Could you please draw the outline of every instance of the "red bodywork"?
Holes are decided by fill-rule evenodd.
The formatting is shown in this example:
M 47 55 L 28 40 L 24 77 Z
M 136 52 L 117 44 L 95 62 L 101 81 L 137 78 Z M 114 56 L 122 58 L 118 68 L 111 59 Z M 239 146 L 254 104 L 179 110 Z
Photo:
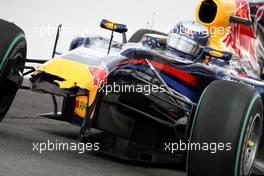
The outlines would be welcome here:
M 258 3 L 254 5 L 256 5 L 258 10 L 256 14 L 255 21 L 254 19 L 255 24 L 248 26 L 240 24 L 232 24 L 231 29 L 231 31 L 223 41 L 225 43 L 227 48 L 231 49 L 231 51 L 237 54 L 242 60 L 244 64 L 244 65 L 248 67 L 248 69 L 255 71 L 254 72 L 259 74 L 260 70 L 256 55 L 256 27 L 257 23 L 263 16 L 264 2 L 262 3 Z M 249 3 L 247 0 L 235 0 L 236 10 L 235 16 L 236 16 L 252 21 L 251 14 L 252 16 L 251 11 Z

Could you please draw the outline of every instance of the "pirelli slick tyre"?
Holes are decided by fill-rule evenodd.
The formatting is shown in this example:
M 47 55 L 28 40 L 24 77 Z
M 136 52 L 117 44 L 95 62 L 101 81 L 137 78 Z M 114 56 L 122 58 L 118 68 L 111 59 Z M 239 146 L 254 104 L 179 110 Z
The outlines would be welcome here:
M 12 103 L 17 91 L 23 80 L 23 74 L 22 76 L 23 69 L 24 63 L 25 65 L 24 59 L 26 58 L 26 54 L 27 48 L 25 36 L 23 31 L 18 27 L 14 24 L 0 19 L 0 121 L 2 121 L 5 115 L 9 109 Z
M 191 130 L 189 138 L 189 145 L 194 144 L 198 144 L 203 145 L 207 144 L 208 148 L 199 148 L 189 149 L 187 153 L 186 166 L 188 176 L 212 175 L 213 176 L 250 176 L 253 168 L 259 145 L 262 131 L 263 117 L 263 110 L 262 99 L 255 89 L 249 86 L 238 83 L 225 81 L 215 81 L 206 88 L 201 97 L 196 110 L 191 126 Z

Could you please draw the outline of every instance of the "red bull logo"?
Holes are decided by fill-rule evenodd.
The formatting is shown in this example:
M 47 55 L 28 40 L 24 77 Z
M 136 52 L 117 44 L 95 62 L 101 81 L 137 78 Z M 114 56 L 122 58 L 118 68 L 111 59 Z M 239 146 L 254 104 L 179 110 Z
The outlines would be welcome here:
M 88 68 L 93 78 L 93 83 L 94 87 L 98 87 L 97 88 L 101 85 L 99 84 L 103 84 L 101 83 L 105 84 L 106 82 L 106 81 L 108 74 L 108 70 L 106 68 L 95 66 L 88 66 Z
M 254 30 L 253 25 L 245 26 L 247 25 L 237 24 L 232 24 L 231 31 L 223 41 L 225 44 L 227 48 L 228 48 L 235 53 L 243 60 L 244 60 L 251 63 L 249 64 L 254 68 L 250 68 L 254 70 L 259 70 L 258 65 L 256 58 L 256 35 Z M 235 16 L 237 16 L 241 18 L 246 19 L 251 21 L 250 11 L 250 7 L 248 1 L 246 0 L 237 0 L 235 1 L 236 9 Z

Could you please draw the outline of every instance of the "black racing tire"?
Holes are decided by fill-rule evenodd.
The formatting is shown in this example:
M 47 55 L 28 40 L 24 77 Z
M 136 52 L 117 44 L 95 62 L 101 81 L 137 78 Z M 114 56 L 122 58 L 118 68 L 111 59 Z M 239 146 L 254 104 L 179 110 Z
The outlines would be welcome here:
M 20 74 L 24 71 L 23 67 L 25 63 L 24 59 L 26 58 L 27 46 L 24 31 L 14 24 L 0 19 L 0 120 L 1 122 L 8 111 L 13 101 L 17 91 L 23 80 L 23 76 Z M 8 79 L 12 77 L 13 79 Z M 19 78 L 21 79 L 14 79 Z
M 191 125 L 191 129 L 189 139 L 189 145 L 199 144 L 202 146 L 201 150 L 190 147 L 187 153 L 186 164 L 187 176 L 193 176 L 209 175 L 214 176 L 248 176 L 251 174 L 256 156 L 258 151 L 263 122 L 263 108 L 262 99 L 255 89 L 249 86 L 234 82 L 222 81 L 215 81 L 206 88 L 200 99 Z
M 134 33 L 130 38 L 128 41 L 130 43 L 136 43 L 140 42 L 144 35 L 147 34 L 155 34 L 164 35 L 168 35 L 166 34 L 158 31 L 147 29 L 140 29 Z

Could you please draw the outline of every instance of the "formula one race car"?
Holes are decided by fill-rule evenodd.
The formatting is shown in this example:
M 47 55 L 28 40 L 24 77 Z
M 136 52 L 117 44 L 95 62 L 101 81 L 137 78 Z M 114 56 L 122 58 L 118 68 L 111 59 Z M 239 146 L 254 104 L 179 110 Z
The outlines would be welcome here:
M 53 53 L 54 58 L 50 60 L 35 60 L 26 58 L 26 39 L 23 31 L 13 24 L 0 19 L 0 117 L 2 121 L 12 102 L 18 89 L 28 89 L 38 92 L 51 94 L 54 102 L 54 112 L 42 116 L 80 125 L 80 139 L 84 142 L 100 142 L 100 152 L 112 155 L 127 160 L 157 163 L 185 163 L 188 176 L 210 175 L 217 176 L 250 176 L 254 169 L 254 174 L 264 174 L 263 150 L 264 144 L 263 117 L 264 83 L 262 79 L 263 74 L 264 10 L 264 2 L 259 1 L 233 0 L 202 0 L 198 5 L 195 22 L 182 22 L 173 27 L 169 34 L 164 34 L 158 31 L 142 29 L 135 33 L 127 43 L 126 36 L 127 29 L 125 25 L 102 20 L 101 27 L 112 31 L 110 39 L 95 35 L 75 38 L 70 45 L 70 51 L 60 55 L 56 50 L 61 25 L 59 26 Z M 123 34 L 123 43 L 113 41 L 113 36 L 115 32 Z M 30 86 L 22 86 L 23 76 L 31 74 Z M 55 96 L 63 96 L 63 103 L 61 112 L 59 112 Z M 42 64 L 36 68 L 24 65 L 31 62 Z M 99 131 L 90 133 L 91 128 Z

